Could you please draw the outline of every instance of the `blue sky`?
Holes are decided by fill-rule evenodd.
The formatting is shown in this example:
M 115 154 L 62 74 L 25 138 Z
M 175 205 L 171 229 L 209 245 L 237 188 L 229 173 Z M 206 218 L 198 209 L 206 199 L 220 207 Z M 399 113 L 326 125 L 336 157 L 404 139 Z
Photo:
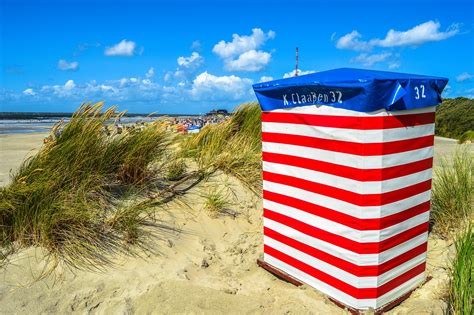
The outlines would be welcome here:
M 294 69 L 295 46 L 300 50 L 300 68 L 304 73 L 343 67 L 365 68 L 442 76 L 450 78 L 445 97 L 464 96 L 474 98 L 474 6 L 472 1 L 405 1 L 220 1 L 45 1 L 1 0 L 0 21 L 0 111 L 73 111 L 81 102 L 102 100 L 133 112 L 188 113 L 202 113 L 214 108 L 234 108 L 238 103 L 255 100 L 251 87 L 252 83 L 283 77 Z

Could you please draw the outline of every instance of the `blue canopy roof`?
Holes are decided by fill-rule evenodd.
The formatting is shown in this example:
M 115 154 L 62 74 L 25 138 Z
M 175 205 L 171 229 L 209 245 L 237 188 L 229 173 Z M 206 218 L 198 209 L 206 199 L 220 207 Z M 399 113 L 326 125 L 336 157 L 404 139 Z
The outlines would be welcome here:
M 325 105 L 362 112 L 369 112 L 381 109 L 385 109 L 389 111 L 412 109 L 438 105 L 442 101 L 441 94 L 448 82 L 448 78 L 435 77 L 401 73 L 346 68 L 342 68 L 300 76 L 254 84 L 253 88 L 263 111 L 300 106 L 319 105 Z

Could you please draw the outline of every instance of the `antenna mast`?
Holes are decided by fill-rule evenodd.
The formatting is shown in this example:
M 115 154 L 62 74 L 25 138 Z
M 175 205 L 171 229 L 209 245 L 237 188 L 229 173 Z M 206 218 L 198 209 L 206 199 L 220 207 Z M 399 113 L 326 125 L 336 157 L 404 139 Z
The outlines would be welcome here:
M 296 61 L 295 72 L 295 76 L 298 76 L 298 47 L 296 47 Z

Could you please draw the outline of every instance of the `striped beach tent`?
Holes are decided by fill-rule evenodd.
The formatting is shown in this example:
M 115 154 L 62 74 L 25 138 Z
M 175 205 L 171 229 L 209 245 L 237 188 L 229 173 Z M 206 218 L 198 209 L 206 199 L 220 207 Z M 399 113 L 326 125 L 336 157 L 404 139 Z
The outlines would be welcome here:
M 435 106 L 441 102 L 441 93 L 447 83 L 446 78 L 354 69 L 339 69 L 302 76 L 256 84 L 254 90 L 262 108 L 262 138 L 264 218 L 264 262 L 296 279 L 313 287 L 348 307 L 356 309 L 379 309 L 405 295 L 424 282 L 430 205 L 435 113 Z

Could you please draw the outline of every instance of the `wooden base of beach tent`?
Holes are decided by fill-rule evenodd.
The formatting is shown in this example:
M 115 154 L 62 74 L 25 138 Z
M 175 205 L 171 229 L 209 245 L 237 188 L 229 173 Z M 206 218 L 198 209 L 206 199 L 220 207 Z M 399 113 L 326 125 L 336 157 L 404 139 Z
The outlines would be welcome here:
M 268 271 L 277 277 L 298 287 L 303 285 L 304 284 L 295 278 L 280 270 L 267 263 L 261 259 L 257 259 L 257 265 L 264 269 Z
M 281 270 L 272 266 L 261 259 L 257 259 L 257 265 L 262 268 L 266 270 L 274 275 L 278 278 L 290 283 L 298 287 L 303 285 L 303 283 Z M 418 288 L 414 288 L 397 299 L 375 310 L 373 314 L 377 315 L 382 314 L 392 309 L 400 304 L 409 297 Z M 352 314 L 356 315 L 360 315 L 365 314 L 367 310 L 361 310 L 355 309 L 340 302 L 326 295 L 331 302 L 343 309 L 347 310 Z M 419 287 L 423 285 L 432 279 L 432 277 L 428 276 L 423 283 L 420 284 Z

